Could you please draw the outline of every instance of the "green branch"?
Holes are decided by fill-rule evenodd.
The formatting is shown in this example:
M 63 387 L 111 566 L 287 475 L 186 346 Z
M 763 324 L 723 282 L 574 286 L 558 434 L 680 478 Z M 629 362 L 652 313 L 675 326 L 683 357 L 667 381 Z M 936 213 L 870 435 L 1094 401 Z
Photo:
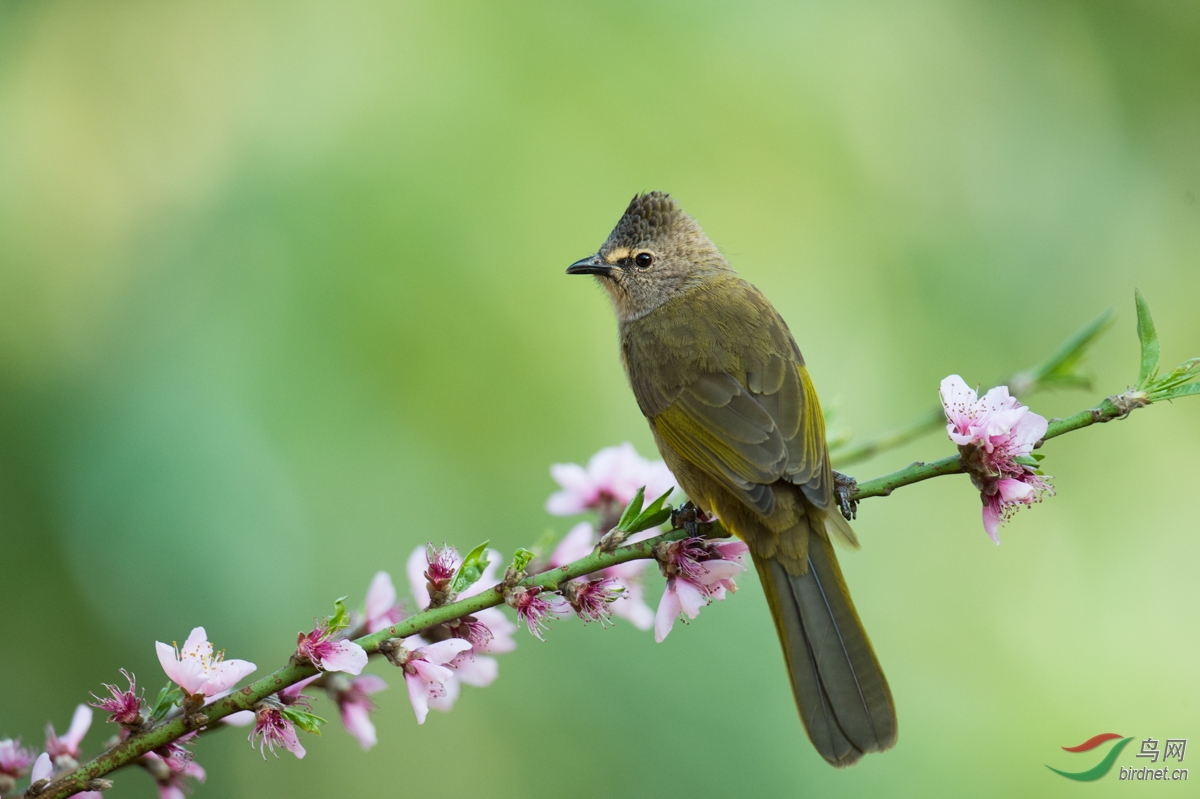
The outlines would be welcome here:
M 1078 370 L 1089 348 L 1110 325 L 1116 316 L 1111 309 L 1101 314 L 1068 337 L 1042 362 L 996 383 L 996 385 L 1008 385 L 1011 395 L 1023 398 L 1035 392 L 1055 388 L 1091 388 L 1090 378 Z M 944 412 L 940 406 L 934 406 L 904 425 L 855 445 L 831 446 L 831 463 L 839 469 L 910 442 L 945 426 Z
M 132 735 L 114 747 L 52 782 L 38 794 L 39 799 L 61 799 L 82 790 L 89 781 L 104 776 L 169 743 L 196 729 L 182 714 L 162 723 L 148 731 Z M 518 585 L 554 590 L 567 581 L 631 560 L 653 558 L 653 547 L 659 543 L 679 540 L 691 535 L 681 528 L 642 542 L 620 547 L 611 552 L 598 551 L 570 564 L 525 578 Z M 378 653 L 380 644 L 387 639 L 408 637 L 424 630 L 503 603 L 504 595 L 499 586 L 472 597 L 415 614 L 390 627 L 356 640 L 370 654 Z M 313 665 L 293 661 L 286 666 L 235 691 L 228 696 L 205 705 L 198 713 L 210 724 L 238 711 L 251 710 L 263 699 L 319 672 Z M 719 524 L 703 525 L 707 534 L 716 537 L 724 537 Z
M 143 732 L 134 733 L 102 754 L 46 785 L 36 795 L 41 799 L 62 799 L 86 788 L 88 784 L 193 731 L 238 711 L 253 710 L 261 700 L 319 672 L 310 663 L 297 661 L 294 656 L 286 666 L 202 707 L 197 713 L 176 715 Z M 1187 361 L 1161 378 L 1157 372 L 1159 344 L 1145 301 L 1137 293 L 1138 331 L 1143 350 L 1136 387 L 1067 418 L 1052 420 L 1041 442 L 1075 430 L 1126 416 L 1133 410 L 1160 401 L 1200 394 L 1200 358 Z M 566 582 L 630 560 L 654 558 L 657 544 L 683 539 L 693 534 L 685 529 L 673 529 L 654 538 L 606 551 L 603 545 L 591 554 L 563 567 L 523 578 L 516 585 L 556 591 Z M 378 654 L 381 644 L 388 639 L 403 638 L 505 602 L 502 585 L 469 598 L 421 612 L 385 629 L 356 639 L 369 654 Z M 1073 370 L 1090 342 L 1110 321 L 1106 313 L 1068 339 L 1046 362 L 1017 377 L 1029 385 L 1076 384 L 1080 378 Z M 891 474 L 858 484 L 850 499 L 857 500 L 892 494 L 895 489 L 934 477 L 965 471 L 959 454 L 930 463 L 916 463 Z M 632 531 L 661 524 L 665 516 L 661 498 L 643 511 L 641 494 L 626 510 L 618 529 Z M 699 525 L 698 532 L 707 537 L 725 537 L 726 531 L 716 522 Z M 909 440 L 902 431 L 891 434 L 891 441 Z M 927 417 L 920 423 L 928 427 L 934 421 Z

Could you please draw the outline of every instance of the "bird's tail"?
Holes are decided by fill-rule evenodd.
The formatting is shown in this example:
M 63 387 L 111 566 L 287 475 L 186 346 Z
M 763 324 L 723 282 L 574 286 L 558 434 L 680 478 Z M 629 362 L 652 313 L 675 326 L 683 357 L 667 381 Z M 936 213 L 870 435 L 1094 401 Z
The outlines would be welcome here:
M 814 746 L 830 764 L 841 768 L 853 764 L 866 753 L 887 750 L 897 741 L 897 719 L 889 687 L 850 597 L 832 547 L 827 537 L 809 532 L 805 572 L 791 574 L 777 558 L 753 557 L 780 639 L 801 719 Z

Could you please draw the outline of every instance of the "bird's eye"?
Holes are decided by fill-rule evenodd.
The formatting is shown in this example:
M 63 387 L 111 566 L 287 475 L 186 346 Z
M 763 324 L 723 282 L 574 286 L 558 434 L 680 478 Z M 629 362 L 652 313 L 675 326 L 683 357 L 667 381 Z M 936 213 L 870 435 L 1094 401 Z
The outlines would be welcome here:
M 653 262 L 653 256 L 647 252 L 641 252 L 634 259 L 637 266 L 643 269 L 648 268 Z

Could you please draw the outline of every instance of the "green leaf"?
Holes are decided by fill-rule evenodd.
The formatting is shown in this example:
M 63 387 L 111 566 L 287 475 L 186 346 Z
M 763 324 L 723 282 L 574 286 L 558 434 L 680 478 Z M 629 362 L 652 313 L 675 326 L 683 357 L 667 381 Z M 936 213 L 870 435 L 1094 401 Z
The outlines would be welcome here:
M 1028 456 L 1019 456 L 1014 458 L 1014 461 L 1020 464 L 1035 467 L 1039 466 L 1039 460 L 1034 457 Z
M 673 509 L 669 508 L 663 508 L 654 513 L 646 512 L 639 516 L 631 525 L 627 532 L 634 533 L 657 527 L 661 525 L 670 519 Z
M 669 489 L 656 499 L 639 514 L 627 527 L 619 528 L 627 532 L 634 533 L 662 525 L 671 516 L 672 510 L 671 506 L 664 507 L 664 504 L 674 489 Z
M 1191 384 L 1181 387 L 1172 389 L 1162 394 L 1156 393 L 1153 398 L 1154 402 L 1163 401 L 1168 401 L 1186 396 L 1200 394 L 1200 384 Z
M 1104 330 L 1111 324 L 1116 315 L 1110 308 L 1082 327 L 1068 338 L 1044 361 L 1026 372 L 1016 376 L 1011 382 L 1015 385 L 1023 383 L 1032 387 L 1090 387 L 1090 379 L 1078 370 L 1089 348 Z
M 617 525 L 617 530 L 628 531 L 630 525 L 641 513 L 644 500 L 644 487 L 638 489 L 637 493 L 624 510 Z
M 485 541 L 470 551 L 464 559 L 461 565 L 451 581 L 451 589 L 456 593 L 460 593 L 478 581 L 482 576 L 490 561 L 486 553 L 490 541 Z
M 1135 288 L 1135 299 L 1137 311 L 1137 330 L 1141 348 L 1141 361 L 1139 375 L 1136 387 L 1141 390 L 1145 388 L 1155 379 L 1160 352 L 1160 346 L 1148 305 L 1140 291 Z
M 155 720 L 160 720 L 166 716 L 175 705 L 182 705 L 183 699 L 183 691 L 179 686 L 172 682 L 168 682 L 160 691 L 154 706 L 151 712 L 151 718 Z
M 335 601 L 335 613 L 327 621 L 327 629 L 330 634 L 340 631 L 348 626 L 350 621 L 349 614 L 345 605 L 345 601 L 347 597 L 343 596 Z
M 534 552 L 523 548 L 519 548 L 515 551 L 512 563 L 512 567 L 514 571 L 519 572 L 524 571 L 525 567 L 537 556 Z
M 1045 459 L 1045 454 L 1040 452 L 1032 452 L 1030 456 L 1038 462 L 1039 462 Z
M 280 709 L 281 715 L 291 721 L 298 727 L 307 732 L 320 735 L 320 725 L 326 724 L 326 720 L 313 714 L 292 706 L 285 706 Z

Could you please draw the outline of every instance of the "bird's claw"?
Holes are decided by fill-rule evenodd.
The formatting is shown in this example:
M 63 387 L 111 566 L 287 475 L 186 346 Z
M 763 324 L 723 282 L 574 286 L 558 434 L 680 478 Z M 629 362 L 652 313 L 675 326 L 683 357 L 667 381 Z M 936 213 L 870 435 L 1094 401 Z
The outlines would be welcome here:
M 857 501 L 852 498 L 857 486 L 855 478 L 833 470 L 834 488 L 840 511 L 847 521 L 856 519 Z
M 671 523 L 672 529 L 684 529 L 692 537 L 696 537 L 699 532 L 699 526 L 702 521 L 700 510 L 689 500 L 671 513 Z

